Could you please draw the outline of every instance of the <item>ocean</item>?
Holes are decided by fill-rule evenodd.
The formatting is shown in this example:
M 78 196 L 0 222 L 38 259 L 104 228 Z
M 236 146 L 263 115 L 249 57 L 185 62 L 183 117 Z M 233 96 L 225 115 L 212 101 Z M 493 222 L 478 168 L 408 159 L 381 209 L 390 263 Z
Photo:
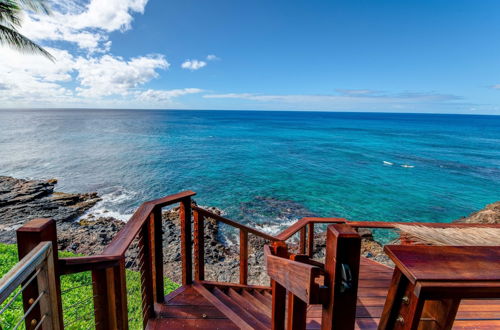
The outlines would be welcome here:
M 98 192 L 104 199 L 91 211 L 96 214 L 106 214 L 126 220 L 138 205 L 145 201 L 189 189 L 197 192 L 195 199 L 199 205 L 215 206 L 223 210 L 228 217 L 270 231 L 276 231 L 307 215 L 345 217 L 352 220 L 447 222 L 466 215 L 500 199 L 500 116 L 363 113 L 226 111 L 81 110 L 0 110 L 0 174 L 22 178 L 58 178 L 57 190 L 67 192 Z

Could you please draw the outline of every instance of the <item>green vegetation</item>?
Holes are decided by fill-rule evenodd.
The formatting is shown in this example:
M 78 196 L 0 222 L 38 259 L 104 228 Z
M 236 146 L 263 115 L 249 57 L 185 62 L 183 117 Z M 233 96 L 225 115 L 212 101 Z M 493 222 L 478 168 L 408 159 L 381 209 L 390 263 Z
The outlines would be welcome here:
M 82 329 L 94 327 L 94 317 L 92 295 L 92 281 L 90 271 L 81 273 L 63 276 L 61 280 L 61 289 L 62 293 L 64 321 L 66 329 Z M 142 329 L 141 308 L 142 310 L 141 302 L 140 273 L 126 270 L 128 310 L 129 312 L 129 323 L 130 329 Z M 22 301 L 21 294 L 8 309 L 4 313 L 0 315 L 0 329 L 12 329 L 23 316 Z M 17 249 L 16 245 L 0 244 L 0 277 L 7 273 L 18 261 Z M 165 277 L 165 295 L 174 290 L 180 285 L 173 282 L 169 279 Z M 75 254 L 64 252 L 60 252 L 60 257 L 66 257 L 75 256 Z M 1 311 L 5 303 L 0 308 Z
M 54 57 L 47 51 L 17 31 L 21 27 L 23 10 L 28 10 L 37 13 L 49 14 L 49 10 L 44 0 L 0 0 L 0 44 L 6 44 L 21 51 L 40 54 L 54 61 Z

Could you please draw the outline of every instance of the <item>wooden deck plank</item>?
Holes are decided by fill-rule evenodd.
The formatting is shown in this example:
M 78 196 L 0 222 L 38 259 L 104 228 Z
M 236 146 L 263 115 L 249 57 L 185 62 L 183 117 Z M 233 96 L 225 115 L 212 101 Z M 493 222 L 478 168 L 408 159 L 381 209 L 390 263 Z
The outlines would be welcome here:
M 165 319 L 158 319 L 150 320 L 146 329 L 150 330 L 171 329 L 206 329 L 204 330 L 223 329 L 241 329 L 228 319 L 221 319 L 217 320 L 211 319 L 179 319 L 167 318 Z
M 206 299 L 190 286 L 184 286 L 165 297 L 166 306 L 157 306 L 157 311 L 161 319 L 151 320 L 148 324 L 148 329 L 239 329 L 236 325 L 228 319 Z M 362 276 L 359 283 L 359 293 L 357 304 L 355 328 L 364 330 L 377 328 L 385 302 L 388 288 L 391 282 L 392 274 L 392 269 L 368 259 L 361 258 L 360 272 Z M 500 329 L 500 299 L 496 300 L 462 300 L 453 329 Z M 310 305 L 307 311 L 307 329 L 320 329 L 321 323 L 321 305 Z M 259 301 L 259 309 L 269 305 L 269 292 L 256 293 L 257 290 L 251 290 L 252 294 L 244 293 L 243 296 L 253 302 Z M 242 288 L 238 284 L 235 289 Z

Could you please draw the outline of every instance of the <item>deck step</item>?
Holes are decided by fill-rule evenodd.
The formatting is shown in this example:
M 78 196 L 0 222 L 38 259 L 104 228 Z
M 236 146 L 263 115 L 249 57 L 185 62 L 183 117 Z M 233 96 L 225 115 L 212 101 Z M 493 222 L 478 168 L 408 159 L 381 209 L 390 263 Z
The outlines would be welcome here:
M 268 328 L 270 328 L 271 322 L 271 313 L 267 306 L 263 307 L 254 303 L 247 298 L 242 295 L 242 293 L 248 291 L 243 288 L 239 294 L 235 289 L 229 288 L 228 292 L 228 296 L 234 300 L 238 304 L 257 319 Z
M 256 290 L 255 289 L 252 293 L 253 296 L 265 304 L 271 309 L 272 307 L 272 299 L 267 296 L 264 295 Z
M 205 285 L 198 283 L 194 283 L 193 286 L 198 292 L 228 318 L 243 329 L 269 329 L 271 323 L 270 314 L 270 310 L 258 306 L 254 306 L 249 301 L 240 294 L 248 288 L 221 288 L 211 285 Z

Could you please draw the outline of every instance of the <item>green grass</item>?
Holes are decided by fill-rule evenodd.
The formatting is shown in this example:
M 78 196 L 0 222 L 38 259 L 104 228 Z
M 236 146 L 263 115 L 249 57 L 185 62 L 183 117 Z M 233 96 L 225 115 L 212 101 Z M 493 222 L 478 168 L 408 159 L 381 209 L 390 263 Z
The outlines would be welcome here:
M 92 294 L 92 281 L 90 272 L 83 272 L 75 274 L 62 276 L 61 280 L 61 284 L 63 311 L 63 316 L 66 329 L 85 329 L 94 327 L 94 318 Z M 140 273 L 127 270 L 126 275 L 129 325 L 130 329 L 142 329 L 141 308 L 142 310 L 141 302 Z M 21 294 L 5 312 L 0 315 L 0 329 L 12 329 L 23 316 L 22 301 Z M 15 245 L 0 244 L 0 277 L 7 273 L 18 261 L 17 246 Z M 165 295 L 179 287 L 179 285 L 165 277 Z M 71 257 L 77 255 L 67 252 L 59 252 L 60 257 Z M 10 297 L 0 307 L 1 310 Z M 12 297 L 17 290 L 10 296 Z

